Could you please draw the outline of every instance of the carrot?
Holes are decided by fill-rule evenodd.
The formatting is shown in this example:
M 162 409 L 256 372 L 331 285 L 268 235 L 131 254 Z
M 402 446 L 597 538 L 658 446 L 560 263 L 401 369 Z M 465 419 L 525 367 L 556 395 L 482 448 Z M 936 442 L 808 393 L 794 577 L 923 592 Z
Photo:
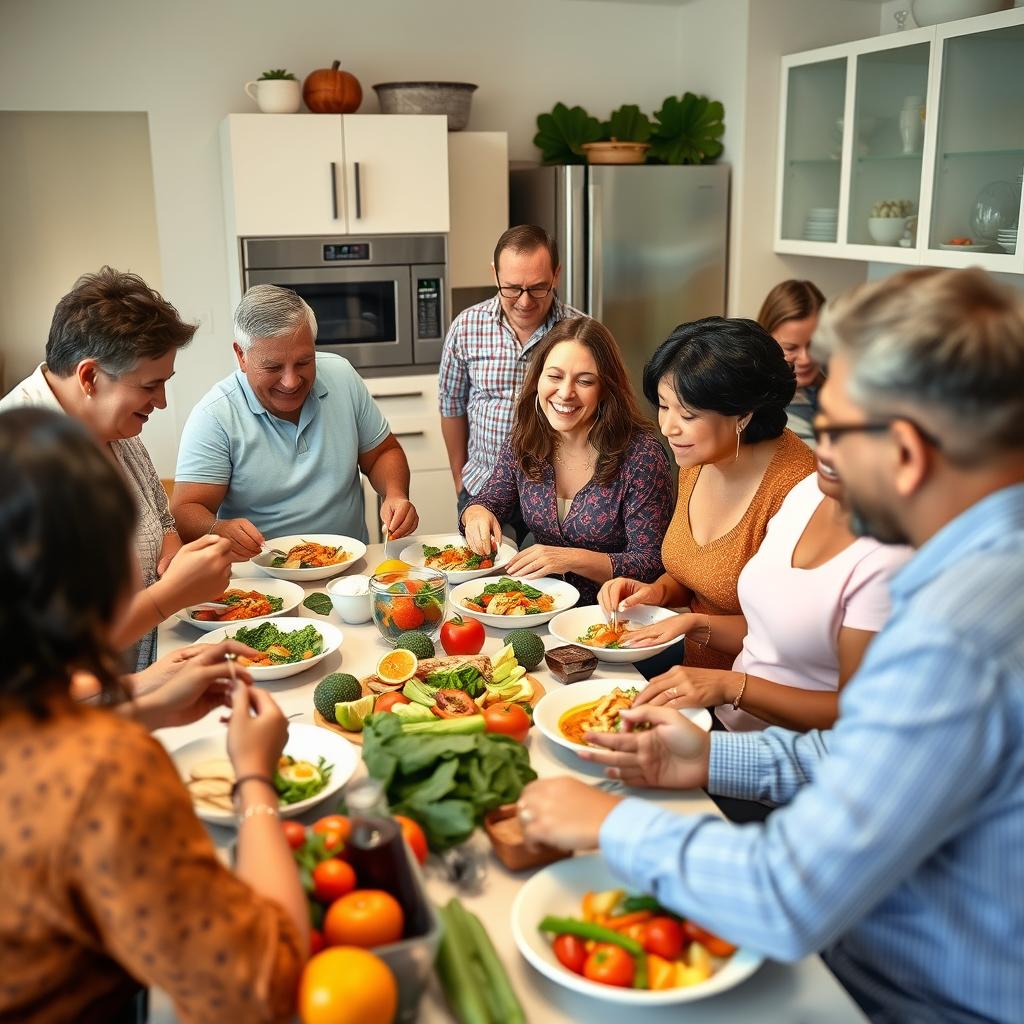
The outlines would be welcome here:
M 482 603 L 485 608 L 490 604 L 493 599 L 494 595 L 490 594 L 485 594 L 482 599 Z
M 615 930 L 620 931 L 633 925 L 643 923 L 650 919 L 654 914 L 650 911 L 638 911 L 635 912 L 612 916 L 605 922 L 605 926 Z

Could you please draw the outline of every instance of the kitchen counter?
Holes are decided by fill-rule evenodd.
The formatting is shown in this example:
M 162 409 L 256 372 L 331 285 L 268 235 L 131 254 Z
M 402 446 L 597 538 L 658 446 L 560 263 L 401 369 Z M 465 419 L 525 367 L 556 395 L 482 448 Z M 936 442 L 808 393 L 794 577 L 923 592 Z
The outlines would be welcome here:
M 684 1005 L 629 1012 L 647 1024 L 676 1023 L 684 1013 L 688 1024 L 732 1024 L 751 1020 L 763 1024 L 844 1024 L 865 1019 L 817 955 L 792 964 L 766 962 L 750 979 L 726 993 Z M 440 904 L 455 894 L 484 921 L 530 1021 L 546 1024 L 586 1020 L 590 1024 L 621 1024 L 623 1008 L 568 991 L 541 975 L 519 955 L 509 924 L 509 908 L 527 872 L 511 873 L 488 854 L 488 873 L 479 895 L 459 893 L 427 865 L 427 887 L 433 899 Z M 302 713 L 296 721 L 313 722 L 312 692 L 317 682 L 330 672 L 342 670 L 361 677 L 374 671 L 378 658 L 389 649 L 371 622 L 355 626 L 343 623 L 333 611 L 328 620 L 342 628 L 343 647 L 307 672 L 266 686 L 287 714 Z M 545 739 L 536 729 L 527 740 L 532 766 L 541 777 L 568 773 L 591 781 L 602 777 L 601 773 Z M 680 813 L 720 813 L 704 792 L 637 790 L 630 792 Z M 215 712 L 199 723 L 155 734 L 170 751 L 200 737 L 224 731 Z M 204 634 L 175 618 L 160 625 L 158 645 L 160 655 L 193 642 Z M 420 1021 L 426 1024 L 453 1020 L 434 980 L 421 1005 Z M 153 992 L 150 1019 L 155 1024 L 169 1024 L 176 1019 L 170 1001 L 161 993 Z M 642 677 L 630 666 L 600 666 L 596 677 L 625 677 L 630 686 Z M 365 558 L 348 571 L 365 572 L 384 559 L 383 545 L 370 545 Z M 218 850 L 227 851 L 235 831 L 210 825 L 209 830 Z M 484 653 L 493 654 L 502 647 L 504 631 L 488 627 Z M 561 685 L 543 666 L 534 673 L 548 691 Z M 299 819 L 308 823 L 333 810 L 331 800 Z M 485 851 L 490 847 L 479 829 L 471 841 Z M 315 620 L 323 619 L 301 606 L 292 614 Z M 250 566 L 238 566 L 235 575 L 261 575 Z M 558 645 L 542 626 L 538 628 L 548 647 Z M 324 591 L 325 580 L 304 589 Z

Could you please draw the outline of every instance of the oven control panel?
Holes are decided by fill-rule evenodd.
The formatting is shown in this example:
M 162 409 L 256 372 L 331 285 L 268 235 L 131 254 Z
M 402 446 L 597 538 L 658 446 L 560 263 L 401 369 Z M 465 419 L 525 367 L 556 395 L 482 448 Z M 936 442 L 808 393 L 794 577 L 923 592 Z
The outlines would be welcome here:
M 322 245 L 324 262 L 365 261 L 370 260 L 370 243 L 331 243 Z
M 442 338 L 442 280 L 437 277 L 417 277 L 415 298 L 417 314 L 416 318 L 418 338 Z

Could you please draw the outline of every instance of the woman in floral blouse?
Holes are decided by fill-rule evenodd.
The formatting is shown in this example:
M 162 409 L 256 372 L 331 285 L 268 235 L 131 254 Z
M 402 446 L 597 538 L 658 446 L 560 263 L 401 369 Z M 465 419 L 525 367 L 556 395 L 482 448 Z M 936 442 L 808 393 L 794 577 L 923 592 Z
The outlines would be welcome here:
M 470 548 L 484 554 L 500 544 L 501 527 L 518 509 L 537 542 L 518 553 L 505 569 L 509 575 L 530 578 L 561 574 L 580 590 L 582 603 L 594 603 L 599 585 L 615 576 L 628 575 L 651 582 L 662 572 L 660 545 L 671 514 L 672 492 L 667 460 L 652 424 L 640 414 L 615 341 L 606 327 L 588 316 L 559 322 L 537 348 L 517 403 L 514 427 L 489 481 L 465 510 L 461 522 Z

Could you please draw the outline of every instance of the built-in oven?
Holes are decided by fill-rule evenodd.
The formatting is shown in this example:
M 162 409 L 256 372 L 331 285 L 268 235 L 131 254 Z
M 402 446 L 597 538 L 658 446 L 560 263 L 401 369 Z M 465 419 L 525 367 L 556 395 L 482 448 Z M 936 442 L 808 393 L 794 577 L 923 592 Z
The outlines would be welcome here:
M 363 370 L 403 368 L 438 364 L 447 323 L 446 306 L 446 235 L 417 235 L 409 236 L 363 236 L 247 238 L 242 241 L 243 287 L 268 283 L 293 289 L 312 307 L 318 322 L 317 349 L 343 354 L 355 366 Z

